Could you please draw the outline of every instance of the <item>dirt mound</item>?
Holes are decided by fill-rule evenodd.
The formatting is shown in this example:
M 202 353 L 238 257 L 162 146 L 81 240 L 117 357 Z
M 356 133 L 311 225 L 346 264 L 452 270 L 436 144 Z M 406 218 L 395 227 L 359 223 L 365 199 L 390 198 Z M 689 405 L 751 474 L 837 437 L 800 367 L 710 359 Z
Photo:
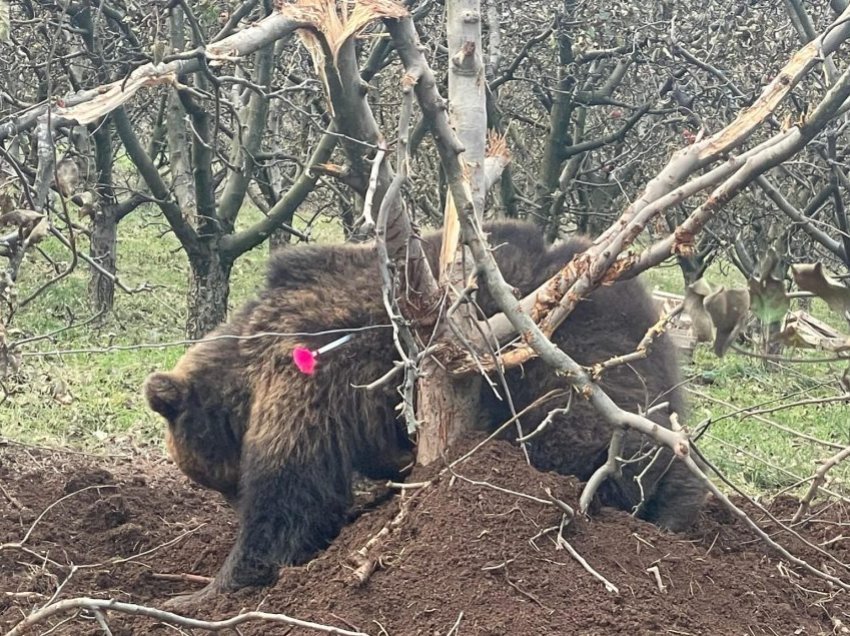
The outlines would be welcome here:
M 361 496 L 356 517 L 328 549 L 304 567 L 286 568 L 273 588 L 238 592 L 195 610 L 193 616 L 207 620 L 227 618 L 248 610 L 274 612 L 374 635 L 535 635 L 840 634 L 850 622 L 850 597 L 777 558 L 715 503 L 709 504 L 698 526 L 687 536 L 667 534 L 624 513 L 603 508 L 586 521 L 576 521 L 565 529 L 562 538 L 619 592 L 610 592 L 558 542 L 561 513 L 547 493 L 575 507 L 580 487 L 575 480 L 532 470 L 512 446 L 494 441 L 430 487 L 406 489 L 402 496 L 387 497 L 379 488 Z M 201 588 L 204 576 L 213 576 L 232 545 L 237 521 L 218 496 L 190 485 L 170 463 L 142 458 L 105 459 L 0 445 L 0 545 L 0 565 L 0 626 L 6 630 L 49 601 L 85 596 L 158 607 L 173 595 Z M 780 532 L 773 536 L 815 565 L 850 579 L 840 563 L 850 563 L 847 511 L 835 504 L 824 504 L 814 521 L 797 529 L 814 544 L 827 545 L 834 561 Z M 65 611 L 34 627 L 31 633 L 101 634 L 105 631 L 91 613 Z M 175 632 L 157 620 L 109 611 L 104 617 L 114 635 Z M 317 632 L 269 622 L 247 622 L 231 634 L 308 634 Z M 794 511 L 793 501 L 774 501 L 771 511 L 786 520 Z M 371 548 L 365 561 L 351 558 L 385 527 L 391 527 Z M 362 585 L 354 574 L 368 572 L 372 562 L 378 566 Z M 427 480 L 434 474 L 422 470 L 409 481 Z

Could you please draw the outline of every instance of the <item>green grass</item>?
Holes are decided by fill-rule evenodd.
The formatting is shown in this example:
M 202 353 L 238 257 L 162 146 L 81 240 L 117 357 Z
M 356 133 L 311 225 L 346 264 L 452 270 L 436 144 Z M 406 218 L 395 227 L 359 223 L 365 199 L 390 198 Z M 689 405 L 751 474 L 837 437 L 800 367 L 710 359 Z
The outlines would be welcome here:
M 750 494 L 775 491 L 790 487 L 813 473 L 819 461 L 838 451 L 780 429 L 780 427 L 803 433 L 809 437 L 835 444 L 850 444 L 850 419 L 847 405 L 843 403 L 808 404 L 786 408 L 754 418 L 738 411 L 774 408 L 802 401 L 834 396 L 839 392 L 837 380 L 848 364 L 837 362 L 815 362 L 811 363 L 769 362 L 731 352 L 720 358 L 714 355 L 709 345 L 699 344 L 693 362 L 684 368 L 691 404 L 690 425 L 695 426 L 711 417 L 712 422 L 698 443 L 699 447 L 714 465 Z M 666 266 L 647 271 L 642 278 L 646 288 L 684 294 L 684 282 L 678 266 Z M 713 286 L 746 287 L 746 279 L 733 267 L 721 262 L 712 266 L 704 277 Z M 809 310 L 813 316 L 847 332 L 847 324 L 819 299 L 813 299 Z M 850 465 L 844 464 L 830 473 L 833 489 L 850 495 Z M 786 350 L 783 355 L 789 358 L 823 358 L 829 356 L 821 352 Z
M 124 350 L 120 348 L 179 341 L 184 338 L 188 265 L 176 239 L 168 232 L 159 214 L 145 208 L 124 219 L 119 229 L 118 268 L 121 281 L 132 290 L 146 282 L 154 290 L 130 294 L 117 290 L 114 311 L 96 323 L 64 331 L 51 338 L 26 345 L 19 375 L 3 382 L 10 394 L 0 408 L 0 434 L 33 443 L 69 445 L 95 452 L 108 452 L 116 443 L 143 446 L 161 443 L 162 421 L 146 408 L 140 392 L 143 380 L 151 371 L 171 368 L 186 348 L 181 346 Z M 9 337 L 11 341 L 50 333 L 66 327 L 70 322 L 80 324 L 92 316 L 87 303 L 88 266 L 81 261 L 70 275 L 51 287 L 14 316 Z M 237 307 L 254 294 L 263 277 L 268 248 L 262 245 L 238 260 L 232 273 L 231 308 Z M 43 257 L 33 254 L 23 266 L 18 283 L 18 298 L 25 298 L 56 273 Z M 43 251 L 63 270 L 71 263 L 69 250 L 53 239 L 43 242 Z M 337 239 L 335 227 L 328 223 L 316 223 L 310 231 L 319 240 Z M 45 352 L 87 349 L 105 349 L 111 346 L 118 350 L 45 356 Z M 257 210 L 247 210 L 241 221 L 244 226 L 260 217 Z M 84 237 L 78 237 L 78 248 L 82 253 L 89 249 Z M 304 229 L 302 220 L 295 226 Z
M 131 294 L 116 292 L 115 310 L 98 323 L 61 332 L 50 339 L 27 344 L 20 374 L 4 381 L 10 396 L 0 407 L 0 431 L 6 436 L 33 443 L 68 446 L 106 454 L 123 445 L 160 447 L 163 423 L 146 409 L 139 389 L 148 372 L 171 367 L 184 350 L 183 346 L 47 355 L 49 351 L 134 346 L 181 341 L 185 319 L 186 258 L 154 210 L 146 209 L 129 216 L 120 227 L 118 270 L 122 280 L 131 289 L 148 282 L 155 290 Z M 776 492 L 813 473 L 817 461 L 836 452 L 777 429 L 769 423 L 739 414 L 723 418 L 732 411 L 764 403 L 765 408 L 805 399 L 833 395 L 843 366 L 837 363 L 773 364 L 732 353 L 718 360 L 705 345 L 698 346 L 694 361 L 683 370 L 690 383 L 692 406 L 689 423 L 693 426 L 710 417 L 714 419 L 698 446 L 728 476 L 750 493 Z M 13 318 L 11 340 L 48 333 L 87 319 L 87 268 L 82 261 L 71 275 L 50 288 Z M 850 418 L 845 404 L 801 406 L 764 415 L 768 420 L 833 443 L 850 444 Z M 268 251 L 264 245 L 239 259 L 232 274 L 231 307 L 237 307 L 254 293 L 262 278 Z M 21 270 L 19 297 L 24 298 L 54 273 L 49 263 L 34 253 Z M 646 286 L 682 294 L 682 279 L 678 267 L 662 267 L 644 274 Z M 746 283 L 734 268 L 719 263 L 706 274 L 712 285 L 740 286 Z M 312 235 L 320 240 L 341 240 L 338 223 L 329 221 L 312 226 Z M 51 239 L 41 247 L 62 268 L 70 262 L 68 250 Z M 847 493 L 850 468 L 841 466 L 832 473 L 832 488 Z M 841 322 L 820 301 L 814 303 L 812 313 L 839 326 Z M 256 220 L 258 213 L 249 209 L 240 223 Z M 801 352 L 786 352 L 798 358 Z M 88 249 L 81 239 L 80 250 Z

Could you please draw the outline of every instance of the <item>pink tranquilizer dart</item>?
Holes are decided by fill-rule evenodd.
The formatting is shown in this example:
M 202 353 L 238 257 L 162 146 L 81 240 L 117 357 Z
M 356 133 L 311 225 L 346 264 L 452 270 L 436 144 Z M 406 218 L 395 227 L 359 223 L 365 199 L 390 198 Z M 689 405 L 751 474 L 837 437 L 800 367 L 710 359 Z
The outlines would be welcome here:
M 315 371 L 318 356 L 334 349 L 346 343 L 353 337 L 351 333 L 323 346 L 315 351 L 305 347 L 295 347 L 292 353 L 293 360 L 299 371 L 307 375 L 313 375 Z

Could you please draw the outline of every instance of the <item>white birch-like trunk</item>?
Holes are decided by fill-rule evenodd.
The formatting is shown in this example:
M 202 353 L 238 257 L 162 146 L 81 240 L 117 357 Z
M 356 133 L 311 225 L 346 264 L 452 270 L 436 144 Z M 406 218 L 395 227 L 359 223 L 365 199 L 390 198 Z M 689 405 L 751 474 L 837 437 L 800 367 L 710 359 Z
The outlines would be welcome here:
M 480 219 L 483 214 L 486 191 L 484 181 L 484 163 L 486 140 L 486 114 L 485 71 L 482 54 L 481 9 L 479 0 L 450 0 L 447 4 L 447 38 L 450 57 L 448 81 L 450 113 L 450 120 L 465 150 L 461 157 L 467 168 L 476 216 Z
M 449 0 L 447 4 L 447 38 L 450 56 L 449 73 L 449 106 L 450 120 L 464 148 L 461 158 L 465 169 L 466 184 L 477 219 L 482 219 L 486 194 L 484 165 L 486 140 L 486 109 L 485 74 L 482 52 L 480 0 Z M 431 358 L 423 363 L 424 380 L 420 383 L 419 406 L 419 420 L 422 424 L 418 441 L 418 463 L 426 465 L 441 457 L 453 441 L 472 426 L 478 410 L 480 378 L 474 377 L 460 381 L 450 376 Z M 463 290 L 474 263 L 470 253 L 463 257 L 463 250 L 458 250 L 460 227 L 454 199 L 449 192 L 444 218 L 443 250 L 440 261 L 440 282 L 457 291 Z M 477 341 L 473 315 L 462 305 L 450 320 L 454 320 L 457 328 L 467 335 L 470 342 Z M 443 325 L 442 338 L 454 338 L 447 325 Z M 449 301 L 453 302 L 457 294 L 449 293 Z

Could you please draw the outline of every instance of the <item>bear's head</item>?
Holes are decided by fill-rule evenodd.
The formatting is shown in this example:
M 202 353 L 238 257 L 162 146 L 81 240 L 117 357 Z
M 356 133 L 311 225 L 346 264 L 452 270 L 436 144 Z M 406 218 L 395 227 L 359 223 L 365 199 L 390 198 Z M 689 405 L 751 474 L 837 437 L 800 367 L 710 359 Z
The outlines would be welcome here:
M 165 418 L 168 424 L 166 432 L 166 447 L 171 458 L 186 475 L 199 484 L 222 493 L 229 502 L 234 503 L 237 497 L 240 470 L 241 436 L 238 427 L 234 428 L 234 410 L 225 403 L 229 391 L 221 391 L 213 384 L 203 384 L 182 373 L 176 371 L 167 373 L 159 372 L 149 375 L 144 386 L 144 394 L 150 408 Z

